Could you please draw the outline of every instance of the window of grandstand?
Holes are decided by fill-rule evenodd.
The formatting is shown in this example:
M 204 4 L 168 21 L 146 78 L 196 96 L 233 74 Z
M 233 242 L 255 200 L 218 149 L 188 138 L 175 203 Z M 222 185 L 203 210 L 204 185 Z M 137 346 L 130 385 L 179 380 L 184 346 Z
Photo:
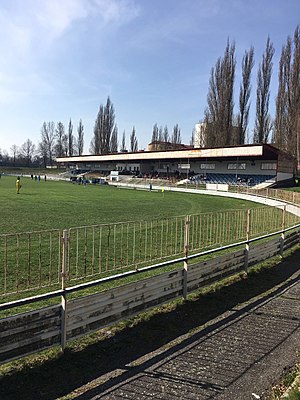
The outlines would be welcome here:
M 246 168 L 246 163 L 228 163 L 227 168 L 229 170 L 245 170 Z
M 202 164 L 201 164 L 200 168 L 203 169 L 215 169 L 215 164 L 209 163 L 204 163 Z
M 261 169 L 264 170 L 276 170 L 277 168 L 277 164 L 275 163 L 262 163 L 261 165 Z

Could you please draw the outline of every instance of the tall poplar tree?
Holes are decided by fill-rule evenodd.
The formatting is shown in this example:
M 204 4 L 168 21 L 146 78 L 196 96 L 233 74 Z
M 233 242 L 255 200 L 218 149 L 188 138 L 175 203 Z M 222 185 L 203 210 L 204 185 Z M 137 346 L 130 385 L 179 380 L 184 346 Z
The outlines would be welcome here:
M 79 123 L 77 129 L 76 147 L 76 149 L 77 155 L 81 156 L 83 154 L 84 144 L 84 127 L 81 119 L 80 118 Z
M 48 159 L 49 164 L 52 165 L 54 152 L 55 138 L 55 125 L 53 121 L 49 122 L 44 122 L 41 129 L 41 142 L 39 146 L 39 150 L 40 149 L 42 154 L 41 154 L 43 158 L 47 157 Z
M 71 158 L 73 156 L 74 152 L 74 142 L 73 129 L 73 125 L 70 117 L 68 128 L 68 154 Z
M 254 64 L 254 49 L 252 46 L 249 51 L 245 51 L 242 61 L 242 81 L 240 85 L 239 103 L 238 126 L 238 130 L 237 144 L 243 144 L 245 143 L 247 127 L 248 126 L 250 105 L 251 85 L 251 74 Z
M 65 133 L 65 129 L 63 123 L 59 121 L 57 124 L 55 131 L 55 153 L 56 157 L 63 157 L 65 154 L 64 147 Z
M 123 132 L 122 138 L 120 151 L 123 152 L 127 151 L 126 150 L 126 140 L 125 129 Z
M 174 149 L 176 148 L 176 145 L 181 143 L 181 131 L 178 125 L 179 124 L 176 124 L 173 129 L 173 131 L 171 139 L 172 144 Z
M 152 137 L 151 141 L 152 143 L 158 141 L 159 139 L 159 131 L 157 123 L 155 123 L 153 127 L 152 136 Z
M 110 152 L 113 153 L 117 153 L 118 151 L 118 131 L 117 126 L 115 126 L 111 136 L 110 145 Z
M 90 145 L 90 152 L 93 154 L 108 154 L 110 151 L 111 136 L 114 130 L 115 126 L 115 116 L 114 107 L 109 97 L 108 96 L 106 104 L 104 107 L 101 103 L 94 126 L 94 135 Z
M 272 123 L 269 111 L 270 87 L 271 78 L 272 74 L 273 63 L 272 61 L 274 53 L 274 49 L 273 44 L 270 39 L 270 37 L 267 38 L 266 48 L 262 58 L 262 61 L 259 66 L 257 78 L 256 118 L 255 122 L 254 133 L 254 143 L 266 143 L 268 140 L 270 132 L 272 128 Z
M 130 137 L 130 151 L 133 152 L 137 152 L 138 150 L 138 143 L 136 135 L 135 127 L 134 126 L 131 134 Z
M 219 58 L 216 63 L 215 67 L 212 67 L 207 98 L 207 107 L 205 111 L 205 116 L 204 121 L 206 126 L 205 133 L 205 145 L 210 147 L 215 146 L 224 146 L 232 144 L 232 125 L 234 101 L 233 96 L 236 63 L 235 54 L 235 43 L 230 43 L 228 39 L 223 58 Z
M 274 133 L 273 140 L 277 147 L 289 152 L 289 153 L 297 158 L 297 162 L 300 163 L 300 90 L 300 31 L 299 26 L 297 26 L 294 33 L 293 39 L 289 36 L 286 43 L 282 48 L 281 56 L 279 64 L 278 91 L 276 99 L 276 113 L 274 125 Z
M 166 142 L 164 143 L 169 142 L 170 138 L 169 136 L 168 127 L 166 126 L 164 127 L 163 136 L 163 141 Z

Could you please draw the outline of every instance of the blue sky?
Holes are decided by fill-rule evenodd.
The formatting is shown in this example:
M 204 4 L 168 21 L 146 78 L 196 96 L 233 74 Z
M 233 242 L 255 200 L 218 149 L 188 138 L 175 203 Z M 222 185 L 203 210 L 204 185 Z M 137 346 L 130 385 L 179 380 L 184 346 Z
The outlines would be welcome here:
M 210 72 L 218 57 L 223 56 L 227 38 L 236 43 L 236 55 L 237 63 L 235 89 L 238 94 L 241 72 L 241 60 L 244 52 L 253 44 L 255 51 L 251 106 L 250 135 L 255 117 L 255 98 L 257 69 L 269 34 L 275 48 L 274 65 L 271 87 L 271 114 L 274 114 L 274 101 L 277 90 L 278 63 L 282 46 L 300 22 L 300 0 L 87 0 L 0 0 L 0 149 L 10 151 L 11 145 L 21 146 L 29 137 L 36 145 L 40 139 L 40 130 L 44 121 L 61 121 L 67 126 L 71 117 L 75 130 L 81 117 L 84 125 L 85 153 L 88 153 L 95 120 L 100 104 L 105 104 L 108 95 L 114 105 L 120 140 L 125 129 L 128 144 L 131 131 L 134 125 L 140 149 L 145 149 L 150 141 L 154 123 L 168 127 L 170 134 L 175 124 L 179 123 L 183 143 L 189 143 L 193 127 L 203 116 L 206 100 Z M 237 106 L 238 100 L 237 94 L 234 99 Z

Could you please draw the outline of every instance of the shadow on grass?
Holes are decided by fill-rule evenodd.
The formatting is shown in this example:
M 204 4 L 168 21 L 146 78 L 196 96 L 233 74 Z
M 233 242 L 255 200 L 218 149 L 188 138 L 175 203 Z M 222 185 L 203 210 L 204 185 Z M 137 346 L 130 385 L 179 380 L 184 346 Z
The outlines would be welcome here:
M 270 297 L 266 292 L 275 286 L 281 284 L 280 290 L 292 284 L 297 278 L 290 279 L 294 273 L 298 271 L 300 264 L 299 258 L 300 250 L 298 250 L 273 267 L 265 269 L 258 273 L 249 274 L 246 279 L 242 278 L 228 286 L 224 286 L 215 291 L 197 296 L 169 311 L 160 312 L 152 316 L 147 320 L 125 328 L 108 338 L 101 339 L 79 351 L 74 346 L 66 351 L 64 355 L 57 355 L 47 359 L 47 352 L 34 357 L 39 361 L 35 364 L 31 362 L 23 363 L 17 362 L 9 373 L 2 374 L 0 381 L 0 400 L 11 400 L 20 399 L 24 400 L 41 399 L 53 400 L 66 395 L 77 388 L 116 369 L 128 370 L 128 363 L 153 351 L 182 335 L 201 326 L 229 310 L 234 310 L 237 305 L 253 299 L 252 303 L 228 317 L 226 322 L 248 311 Z M 220 320 L 207 329 L 211 331 L 221 326 L 225 322 Z M 101 384 L 97 388 L 98 394 L 108 387 L 106 383 L 101 389 Z M 83 395 L 79 398 L 91 398 Z M 257 301 L 255 296 L 261 296 Z M 163 356 L 169 355 L 168 351 Z

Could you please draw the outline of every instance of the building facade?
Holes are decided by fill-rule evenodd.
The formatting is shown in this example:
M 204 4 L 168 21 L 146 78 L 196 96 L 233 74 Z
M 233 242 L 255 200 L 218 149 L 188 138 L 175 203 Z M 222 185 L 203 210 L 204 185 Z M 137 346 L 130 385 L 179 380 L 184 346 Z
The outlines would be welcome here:
M 177 150 L 155 151 L 147 151 L 131 153 L 122 153 L 102 155 L 92 155 L 58 158 L 57 162 L 62 165 L 69 168 L 90 171 L 96 171 L 100 174 L 109 175 L 111 171 L 118 171 L 123 174 L 157 176 L 165 177 L 168 176 L 206 175 L 211 174 L 236 175 L 236 177 L 263 176 L 267 176 L 277 182 L 293 178 L 295 171 L 295 161 L 291 156 L 268 144 L 256 144 L 254 145 L 233 146 L 210 148 L 194 148 Z

